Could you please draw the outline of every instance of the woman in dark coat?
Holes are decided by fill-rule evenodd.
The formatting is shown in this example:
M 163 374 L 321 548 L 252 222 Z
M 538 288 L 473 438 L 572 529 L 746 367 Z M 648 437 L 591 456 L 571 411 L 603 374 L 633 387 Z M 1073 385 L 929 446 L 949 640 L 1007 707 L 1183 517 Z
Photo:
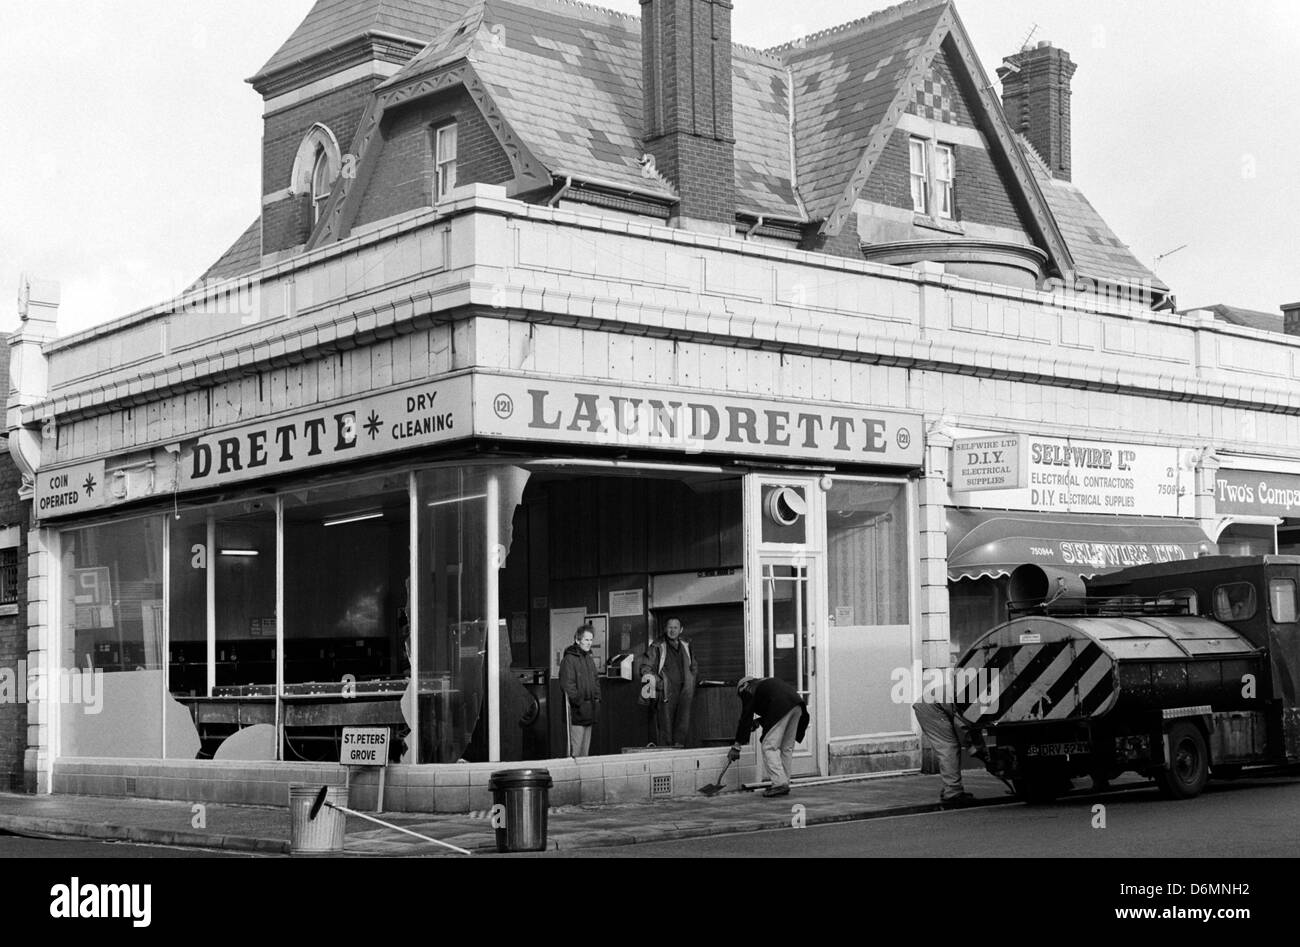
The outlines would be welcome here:
M 574 643 L 565 650 L 559 668 L 560 685 L 568 703 L 569 717 L 570 755 L 574 757 L 586 757 L 589 753 L 592 729 L 598 714 L 600 695 L 599 681 L 591 654 L 594 637 L 594 632 L 591 625 L 583 625 L 575 632 Z

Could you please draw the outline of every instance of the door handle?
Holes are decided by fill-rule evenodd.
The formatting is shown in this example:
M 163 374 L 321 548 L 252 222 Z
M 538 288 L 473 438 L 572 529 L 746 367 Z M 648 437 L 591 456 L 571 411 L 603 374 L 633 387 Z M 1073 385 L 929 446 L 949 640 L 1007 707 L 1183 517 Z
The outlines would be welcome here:
M 816 675 L 816 645 L 810 646 L 809 651 L 810 666 L 809 673 L 811 677 Z

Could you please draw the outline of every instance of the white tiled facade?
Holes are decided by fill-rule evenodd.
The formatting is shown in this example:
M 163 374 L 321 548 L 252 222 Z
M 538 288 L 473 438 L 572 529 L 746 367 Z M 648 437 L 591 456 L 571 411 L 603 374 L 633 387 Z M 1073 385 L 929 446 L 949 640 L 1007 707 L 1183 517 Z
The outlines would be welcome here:
M 928 436 L 918 492 L 915 632 L 926 667 L 948 665 L 948 629 L 945 510 L 953 501 L 947 485 L 951 428 L 982 429 L 1230 452 L 1272 461 L 1297 456 L 1300 433 L 1300 339 L 1226 325 L 1206 317 L 1159 313 L 1087 297 L 1056 296 L 951 278 L 936 264 L 895 268 L 597 215 L 594 210 L 551 209 L 506 200 L 503 189 L 475 185 L 441 207 L 107 325 L 44 345 L 49 389 L 22 398 L 21 425 L 42 435 L 36 466 L 42 469 L 96 458 L 155 459 L 171 444 L 218 429 L 467 369 L 821 402 L 922 414 Z M 33 662 L 51 655 L 51 561 L 44 551 L 54 526 L 31 534 L 29 632 Z M 47 790 L 56 749 L 48 709 L 31 707 L 28 761 Z M 1206 467 L 1198 480 L 1197 516 L 1213 516 L 1213 476 Z

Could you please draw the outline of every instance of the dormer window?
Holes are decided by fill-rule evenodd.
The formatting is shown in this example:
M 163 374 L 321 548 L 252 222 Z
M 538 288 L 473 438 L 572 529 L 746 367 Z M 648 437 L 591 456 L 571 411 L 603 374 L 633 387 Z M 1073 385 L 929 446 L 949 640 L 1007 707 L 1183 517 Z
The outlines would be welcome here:
M 312 220 L 313 227 L 318 223 L 332 189 L 332 176 L 330 172 L 330 159 L 324 146 L 318 147 L 312 172 L 311 181 L 311 197 L 313 213 Z
M 325 126 L 318 123 L 310 128 L 300 143 L 291 173 L 290 192 L 295 195 L 307 195 L 311 211 L 299 211 L 304 214 L 309 213 L 309 229 L 314 229 L 324 216 L 325 207 L 342 170 L 342 156 L 333 133 Z
M 434 192 L 435 202 L 446 199 L 456 186 L 457 172 L 457 154 L 458 140 L 457 125 L 452 123 L 437 127 L 434 132 L 435 183 Z
M 913 210 L 918 215 L 945 220 L 955 220 L 955 153 L 952 146 L 933 142 L 927 139 L 913 137 L 909 139 L 910 180 Z

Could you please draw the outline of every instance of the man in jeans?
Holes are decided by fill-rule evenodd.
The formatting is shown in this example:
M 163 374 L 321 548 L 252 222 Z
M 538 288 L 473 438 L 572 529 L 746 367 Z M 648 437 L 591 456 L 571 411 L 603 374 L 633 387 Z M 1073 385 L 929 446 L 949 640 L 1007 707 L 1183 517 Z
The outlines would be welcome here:
M 766 797 L 788 796 L 790 789 L 793 747 L 804 738 L 810 718 L 805 699 L 786 682 L 775 678 L 759 679 L 745 677 L 736 686 L 743 704 L 735 740 L 727 757 L 733 762 L 739 759 L 742 746 L 748 743 L 751 731 L 762 726 L 761 746 L 764 760 L 771 779 L 771 786 L 762 794 Z
M 952 705 L 932 702 L 918 702 L 913 704 L 913 710 L 924 736 L 934 749 L 943 783 L 940 799 L 941 806 L 945 809 L 968 807 L 976 802 L 975 797 L 964 789 L 962 780 L 960 755 L 963 744 L 971 745 L 971 739 L 964 720 Z M 982 753 L 982 747 L 975 745 L 976 753 Z

